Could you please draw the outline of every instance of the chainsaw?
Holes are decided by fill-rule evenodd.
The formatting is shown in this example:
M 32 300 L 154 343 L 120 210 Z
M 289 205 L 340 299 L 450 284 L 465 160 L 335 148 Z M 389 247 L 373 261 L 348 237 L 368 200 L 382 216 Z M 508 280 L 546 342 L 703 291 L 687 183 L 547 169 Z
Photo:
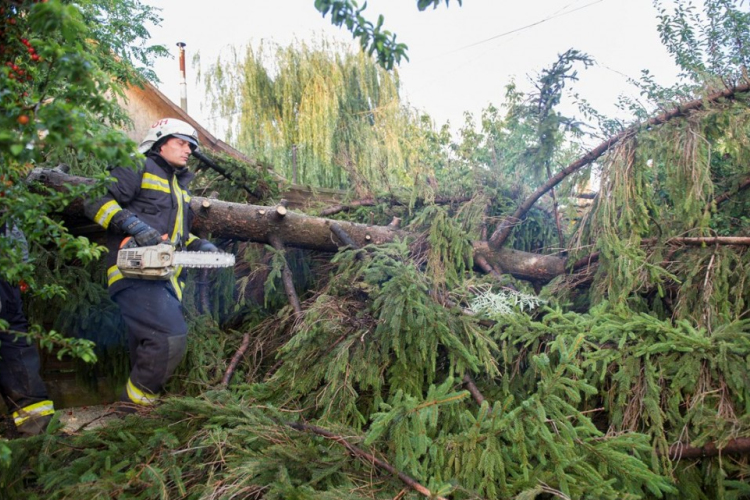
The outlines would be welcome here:
M 166 243 L 162 243 L 152 246 L 139 247 L 125 246 L 118 251 L 117 260 L 117 266 L 125 278 L 154 279 L 167 279 L 173 275 L 176 267 L 201 268 L 216 268 L 233 266 L 235 262 L 235 256 L 229 253 L 209 252 L 199 252 L 177 251 L 173 245 Z

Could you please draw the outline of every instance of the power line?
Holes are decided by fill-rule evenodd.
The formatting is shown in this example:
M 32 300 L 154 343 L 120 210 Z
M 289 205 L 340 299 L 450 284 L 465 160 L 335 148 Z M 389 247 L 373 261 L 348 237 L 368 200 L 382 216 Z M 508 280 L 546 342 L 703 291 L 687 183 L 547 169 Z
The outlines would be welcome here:
M 491 41 L 511 35 L 516 35 L 525 30 L 556 18 L 573 13 L 604 1 L 605 0 L 597 0 L 568 11 L 565 11 L 571 4 L 565 6 L 556 12 L 541 20 L 491 37 L 453 50 L 434 57 L 439 58 L 462 51 L 463 50 L 481 45 Z M 458 66 L 450 70 L 441 72 L 441 74 L 432 78 L 427 82 L 421 85 L 417 90 L 421 90 L 431 86 L 438 80 L 467 66 L 486 55 L 492 48 L 488 48 L 487 50 L 468 60 L 464 61 Z
M 575 9 L 557 14 L 552 15 L 539 21 L 508 31 L 474 43 L 458 48 L 452 52 L 456 52 L 477 46 L 521 31 L 528 29 L 553 19 L 567 15 L 591 6 L 602 2 L 605 0 L 597 0 L 595 1 L 584 5 Z

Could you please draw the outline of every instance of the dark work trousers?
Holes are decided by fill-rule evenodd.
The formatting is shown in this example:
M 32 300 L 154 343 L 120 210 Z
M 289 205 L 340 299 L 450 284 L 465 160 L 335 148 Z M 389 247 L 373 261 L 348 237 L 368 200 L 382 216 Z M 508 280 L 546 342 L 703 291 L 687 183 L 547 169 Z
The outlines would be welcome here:
M 37 425 L 46 424 L 54 411 L 45 386 L 40 375 L 40 359 L 36 346 L 25 337 L 16 337 L 15 332 L 28 332 L 28 324 L 23 312 L 21 295 L 19 287 L 0 280 L 0 318 L 8 322 L 10 331 L 0 331 L 0 391 L 9 411 L 13 412 L 14 420 L 19 430 L 23 432 L 25 427 L 34 427 L 33 420 L 37 420 Z M 36 429 L 33 434 L 42 429 Z
M 167 281 L 138 280 L 137 283 L 115 294 L 113 298 L 120 308 L 128 332 L 131 366 L 131 373 L 121 400 L 145 406 L 153 405 L 163 387 L 182 359 L 186 350 L 187 325 L 184 318 L 182 305 L 169 288 Z

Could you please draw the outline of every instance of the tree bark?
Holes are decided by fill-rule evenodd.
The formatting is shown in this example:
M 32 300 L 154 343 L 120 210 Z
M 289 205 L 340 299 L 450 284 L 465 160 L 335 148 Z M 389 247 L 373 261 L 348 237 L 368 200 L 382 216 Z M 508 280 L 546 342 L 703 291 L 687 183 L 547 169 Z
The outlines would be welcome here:
M 270 244 L 272 235 L 279 237 L 287 246 L 331 252 L 352 243 L 361 248 L 369 244 L 377 245 L 409 237 L 411 233 L 391 227 L 369 225 L 328 219 L 287 211 L 281 217 L 280 208 L 236 203 L 200 197 L 192 197 L 191 206 L 196 215 L 193 227 L 195 233 L 210 233 L 213 238 L 224 238 Z M 504 248 L 493 250 L 484 241 L 478 241 L 473 243 L 475 255 L 482 258 L 496 270 L 524 280 L 546 282 L 565 272 L 565 258 L 523 252 Z M 82 177 L 68 175 L 59 171 L 34 169 L 28 182 L 39 182 L 48 188 L 60 191 L 67 189 L 67 185 L 93 184 L 94 180 Z M 62 214 L 72 223 L 68 227 L 78 226 L 84 228 L 83 232 L 101 231 L 97 226 L 83 215 L 83 201 L 78 199 L 66 206 Z M 352 240 L 345 243 L 332 230 L 334 223 Z
M 745 455 L 750 453 L 750 438 L 737 438 L 728 441 L 722 448 L 718 447 L 715 443 L 711 442 L 702 447 L 694 447 L 681 443 L 676 443 L 669 448 L 669 458 L 674 461 L 688 459 L 704 458 L 713 457 L 721 455 Z
M 249 347 L 250 339 L 250 332 L 246 332 L 243 336 L 243 339 L 241 345 L 232 358 L 225 372 L 224 376 L 222 380 L 222 386 L 227 387 L 231 379 L 237 366 Z
M 282 280 L 288 300 L 295 312 L 298 316 L 302 314 L 302 307 L 294 286 L 293 279 L 293 275 L 286 259 L 286 253 L 285 246 L 281 239 L 276 234 L 272 234 L 269 238 L 270 243 L 277 251 L 282 253 L 284 257 L 284 266 L 282 270 Z

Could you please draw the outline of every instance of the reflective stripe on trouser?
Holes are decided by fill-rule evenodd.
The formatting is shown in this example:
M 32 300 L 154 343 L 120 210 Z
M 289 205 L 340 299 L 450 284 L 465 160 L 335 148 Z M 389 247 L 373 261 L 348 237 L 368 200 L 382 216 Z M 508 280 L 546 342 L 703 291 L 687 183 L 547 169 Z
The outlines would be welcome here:
M 16 337 L 15 333 L 10 332 L 27 332 L 28 325 L 22 310 L 21 294 L 17 286 L 13 286 L 4 281 L 0 280 L 0 318 L 8 322 L 9 326 L 9 332 L 0 332 L 0 391 L 9 411 L 19 411 L 23 409 L 49 400 L 48 393 L 40 375 L 40 360 L 36 345 L 32 343 L 25 337 Z
M 142 391 L 136 387 L 132 381 L 128 379 L 124 393 L 129 401 L 142 406 L 151 406 L 157 401 L 159 396 L 157 394 L 153 394 L 146 391 Z
M 30 419 L 51 415 L 54 413 L 54 403 L 50 400 L 44 400 L 44 401 L 26 406 L 13 413 L 14 424 L 19 427 L 25 422 Z
M 128 384 L 121 398 L 137 404 L 152 404 L 154 396 L 159 394 L 181 360 L 186 350 L 187 325 L 183 317 L 182 306 L 171 290 L 167 281 L 154 281 L 138 280 L 138 282 L 114 295 L 113 298 L 119 306 L 128 331 L 131 365 L 131 372 Z

